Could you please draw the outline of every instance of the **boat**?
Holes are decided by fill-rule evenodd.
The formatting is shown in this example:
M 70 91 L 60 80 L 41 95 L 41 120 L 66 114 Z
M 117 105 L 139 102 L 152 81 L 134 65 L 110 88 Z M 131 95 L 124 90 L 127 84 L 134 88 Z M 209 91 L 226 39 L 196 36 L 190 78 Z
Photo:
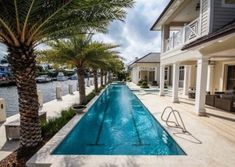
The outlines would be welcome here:
M 59 72 L 57 76 L 57 81 L 66 81 L 68 78 L 64 76 L 63 72 Z
M 72 80 L 77 80 L 78 78 L 77 74 L 72 75 L 69 79 Z
M 36 81 L 38 83 L 45 83 L 50 82 L 53 80 L 47 75 L 42 75 L 38 77 L 37 76 Z
M 9 74 L 3 73 L 0 72 L 0 86 L 12 86 L 16 85 L 16 83 L 14 77 Z

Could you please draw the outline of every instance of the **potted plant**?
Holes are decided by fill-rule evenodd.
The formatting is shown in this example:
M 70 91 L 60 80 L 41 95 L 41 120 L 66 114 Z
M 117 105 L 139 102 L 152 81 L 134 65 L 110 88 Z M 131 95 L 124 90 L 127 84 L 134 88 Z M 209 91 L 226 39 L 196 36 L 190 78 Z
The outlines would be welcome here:
M 85 105 L 75 104 L 72 106 L 72 110 L 78 114 L 83 112 L 83 110 L 87 107 Z
M 141 85 L 141 88 L 149 88 L 147 81 L 143 81 Z

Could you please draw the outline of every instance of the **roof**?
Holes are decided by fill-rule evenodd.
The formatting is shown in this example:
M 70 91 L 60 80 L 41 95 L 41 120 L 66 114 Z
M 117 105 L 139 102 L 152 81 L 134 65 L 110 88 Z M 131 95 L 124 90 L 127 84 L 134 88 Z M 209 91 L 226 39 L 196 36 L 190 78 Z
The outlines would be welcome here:
M 231 22 L 223 27 L 212 33 L 202 37 L 186 45 L 181 49 L 184 50 L 185 50 L 202 44 L 219 38 L 230 34 L 233 33 L 235 33 L 235 20 Z
M 156 52 L 157 53 L 150 53 L 136 60 L 132 63 L 128 66 L 130 66 L 137 63 L 160 63 L 160 53 Z
M 154 30 L 154 28 L 156 25 L 161 19 L 170 7 L 175 0 L 170 0 L 170 1 L 166 7 L 158 18 L 153 25 L 150 30 Z

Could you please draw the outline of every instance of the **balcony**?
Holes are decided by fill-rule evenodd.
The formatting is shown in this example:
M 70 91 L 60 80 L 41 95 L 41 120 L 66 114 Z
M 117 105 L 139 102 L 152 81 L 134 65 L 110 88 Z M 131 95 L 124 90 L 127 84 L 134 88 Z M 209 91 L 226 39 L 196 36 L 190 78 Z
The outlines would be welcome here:
M 169 39 L 165 40 L 165 46 L 164 51 L 166 52 L 173 49 L 183 45 L 191 42 L 195 40 L 201 36 L 200 30 L 199 27 L 200 27 L 199 22 L 199 18 L 196 19 L 190 23 L 186 25 L 178 32 L 177 33 L 173 33 L 172 35 Z

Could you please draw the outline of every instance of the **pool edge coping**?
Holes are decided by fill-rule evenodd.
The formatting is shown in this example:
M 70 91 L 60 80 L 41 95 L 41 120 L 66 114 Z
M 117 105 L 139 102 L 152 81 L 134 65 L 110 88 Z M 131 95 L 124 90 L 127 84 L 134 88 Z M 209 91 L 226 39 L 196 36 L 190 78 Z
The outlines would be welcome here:
M 75 115 L 65 126 L 61 129 L 35 154 L 25 163 L 27 167 L 46 166 L 44 167 L 49 166 L 48 167 L 52 165 L 56 162 L 66 159 L 73 159 L 87 157 L 105 157 L 114 158 L 118 157 L 121 158 L 136 157 L 140 158 L 140 157 L 144 158 L 149 157 L 155 158 L 157 157 L 162 158 L 162 157 L 166 158 L 173 157 L 180 158 L 184 158 L 188 157 L 186 153 L 186 155 L 52 155 L 52 153 L 60 144 L 64 139 L 73 129 L 82 118 L 92 106 L 99 98 L 108 87 L 110 85 L 109 83 L 106 87 L 87 104 L 87 108 L 84 111 L 84 113 Z M 160 122 L 156 119 L 162 127 L 172 138 L 179 145 L 181 149 L 185 152 L 182 148 L 166 129 L 162 126 Z M 133 93 L 145 108 L 152 114 L 148 109 L 142 102 L 138 97 L 137 95 Z M 128 88 L 129 89 L 129 85 L 126 85 Z M 152 117 L 155 119 L 154 115 Z

